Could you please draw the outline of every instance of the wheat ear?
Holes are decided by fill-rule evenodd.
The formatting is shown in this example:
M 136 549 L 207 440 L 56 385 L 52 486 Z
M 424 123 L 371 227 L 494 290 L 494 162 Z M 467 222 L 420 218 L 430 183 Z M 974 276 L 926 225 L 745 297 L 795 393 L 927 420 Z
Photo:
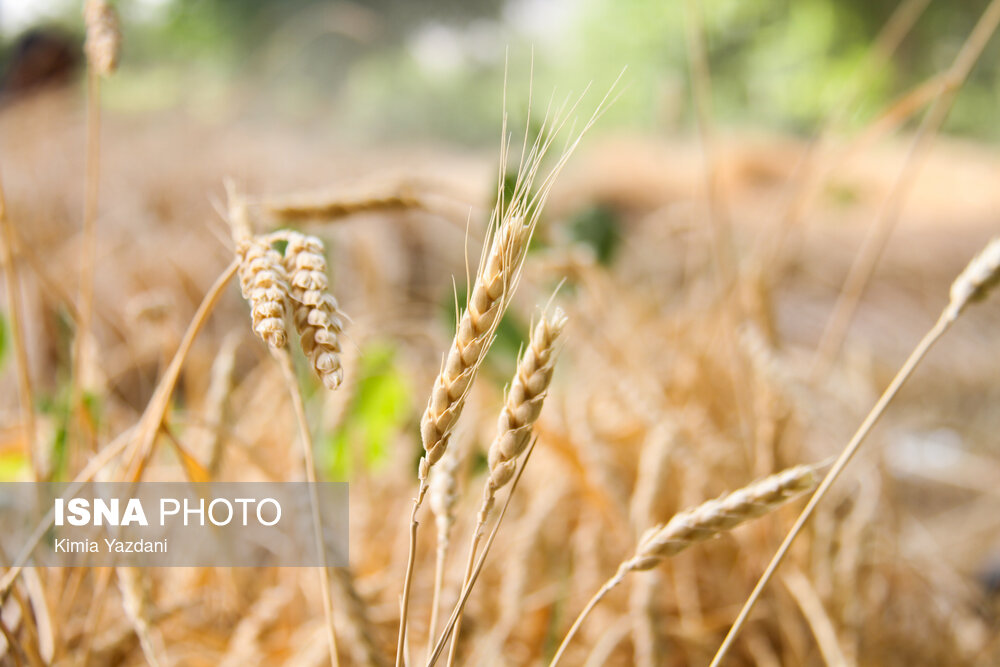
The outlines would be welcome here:
M 118 66 L 121 47 L 121 34 L 118 16 L 114 8 L 104 0 L 86 0 L 83 11 L 86 30 L 86 36 L 84 48 L 88 63 L 98 74 L 105 77 L 115 72 Z
M 553 373 L 556 356 L 556 343 L 568 320 L 561 309 L 556 308 L 552 315 L 543 315 L 532 332 L 528 346 L 519 362 L 503 408 L 498 419 L 496 435 L 488 450 L 488 463 L 489 473 L 471 542 L 463 586 L 468 585 L 475 562 L 476 553 L 485 526 L 495 502 L 496 492 L 510 481 L 517 469 L 517 460 L 529 443 L 534 424 L 538 419 Z M 452 635 L 448 661 L 449 666 L 454 664 L 462 622 L 460 612 Z
M 327 389 L 335 390 L 343 381 L 343 370 L 340 359 L 341 349 L 339 340 L 346 319 L 340 311 L 336 300 L 329 291 L 323 243 L 319 238 L 292 232 L 288 235 L 284 261 L 294 313 L 294 323 L 299 334 L 302 349 L 317 375 Z
M 286 305 L 290 299 L 287 276 L 282 256 L 271 245 L 270 239 L 252 234 L 246 202 L 236 191 L 232 182 L 226 182 L 228 200 L 228 219 L 236 249 L 236 258 L 238 262 L 238 274 L 242 295 L 248 302 L 251 308 L 253 330 L 271 347 L 277 349 L 283 348 L 288 343 L 285 322 Z
M 973 258 L 952 284 L 949 302 L 936 322 L 917 345 L 832 466 L 794 524 L 750 594 L 711 663 L 711 667 L 718 667 L 766 586 L 818 504 L 846 466 L 899 390 L 931 348 L 957 319 L 969 304 L 985 299 L 989 292 L 1000 283 L 1000 236 L 991 240 L 981 252 Z
M 633 556 L 621 563 L 617 571 L 594 595 L 574 622 L 561 644 L 549 667 L 558 663 L 572 639 L 594 607 L 631 572 L 651 569 L 664 560 L 697 543 L 716 536 L 750 520 L 767 514 L 791 499 L 815 487 L 817 466 L 802 465 L 791 468 L 753 483 L 734 492 L 675 515 L 669 522 L 649 529 L 641 538 Z

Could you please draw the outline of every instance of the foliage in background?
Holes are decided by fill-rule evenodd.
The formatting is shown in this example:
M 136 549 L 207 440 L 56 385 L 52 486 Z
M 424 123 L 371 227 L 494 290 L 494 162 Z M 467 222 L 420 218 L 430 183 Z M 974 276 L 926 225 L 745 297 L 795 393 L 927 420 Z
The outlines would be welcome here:
M 380 136 L 442 136 L 472 142 L 492 141 L 507 48 L 515 102 L 520 99 L 533 56 L 536 91 L 580 92 L 591 80 L 603 86 L 628 64 L 627 93 L 614 105 L 602 127 L 626 126 L 675 132 L 691 125 L 683 2 L 591 0 L 421 0 L 367 0 L 359 2 L 174 0 L 162 4 L 120 3 L 127 24 L 123 78 L 109 87 L 110 98 L 124 108 L 191 104 L 206 94 L 202 107 L 218 106 L 218 90 L 235 72 L 247 73 L 251 90 L 268 91 L 256 102 L 296 115 L 308 114 Z M 889 66 L 865 66 L 871 43 L 898 3 L 894 0 L 716 0 L 702 5 L 710 55 L 716 116 L 726 124 L 748 124 L 808 133 L 850 89 L 863 90 L 852 119 L 863 124 L 890 99 L 945 68 L 985 7 L 986 1 L 932 2 Z M 1000 98 L 1000 46 L 990 45 L 959 98 L 947 129 L 992 140 L 1000 135 L 992 119 Z M 79 27 L 79 14 L 67 11 L 61 25 Z

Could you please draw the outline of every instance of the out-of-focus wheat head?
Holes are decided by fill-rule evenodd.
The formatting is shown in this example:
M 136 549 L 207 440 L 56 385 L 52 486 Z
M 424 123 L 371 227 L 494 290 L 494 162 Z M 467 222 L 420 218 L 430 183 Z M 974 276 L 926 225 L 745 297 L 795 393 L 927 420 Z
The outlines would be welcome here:
M 85 51 L 88 62 L 97 74 L 104 76 L 109 76 L 116 71 L 119 63 L 121 44 L 121 34 L 118 16 L 113 6 L 105 0 L 85 0 L 83 11 L 86 29 Z

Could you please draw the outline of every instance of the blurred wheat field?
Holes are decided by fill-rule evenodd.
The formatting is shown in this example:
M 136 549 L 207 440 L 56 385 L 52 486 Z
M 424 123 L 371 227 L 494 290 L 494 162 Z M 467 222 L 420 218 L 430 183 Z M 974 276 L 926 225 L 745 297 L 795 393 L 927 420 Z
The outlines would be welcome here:
M 296 231 L 319 238 L 331 295 L 346 316 L 336 345 L 344 380 L 323 385 L 293 326 L 303 296 L 291 266 L 284 325 L 318 476 L 351 483 L 350 568 L 302 568 L 27 568 L 13 579 L 0 607 L 2 664 L 389 665 L 397 651 L 401 596 L 409 598 L 400 664 L 424 664 L 462 592 L 468 544 L 490 479 L 503 520 L 461 615 L 460 632 L 437 664 L 549 665 L 581 610 L 624 561 L 637 565 L 596 604 L 560 657 L 563 665 L 708 665 L 788 529 L 818 479 L 748 501 L 693 518 L 684 512 L 794 466 L 824 462 L 838 454 L 948 301 L 952 281 L 998 230 L 1000 156 L 993 146 L 942 136 L 914 155 L 914 131 L 875 126 L 817 141 L 780 133 L 707 127 L 702 137 L 616 131 L 585 136 L 538 211 L 514 185 L 523 127 L 511 125 L 511 160 L 487 150 L 420 141 L 358 142 L 345 133 L 278 123 L 252 113 L 102 110 L 99 117 L 99 187 L 88 194 L 87 135 L 96 89 L 57 87 L 7 101 L 0 111 L 0 172 L 5 203 L 3 329 L 0 357 L 0 479 L 70 479 L 149 424 L 150 457 L 137 469 L 144 480 L 287 481 L 305 479 L 300 422 L 277 354 L 253 333 L 250 309 L 234 282 L 226 285 L 184 358 L 172 392 L 159 393 L 200 303 L 239 253 L 233 193 L 259 239 L 304 244 Z M 996 495 L 1000 310 L 995 297 L 964 312 L 919 367 L 808 523 L 726 656 L 725 665 L 983 665 L 1000 663 L 997 637 L 1000 549 Z M 477 269 L 518 201 L 538 221 L 517 278 L 503 286 L 500 314 L 476 341 L 488 340 L 473 364 L 460 419 L 446 430 L 447 454 L 430 469 L 429 498 L 420 511 L 411 589 L 402 596 L 420 457 L 429 455 L 425 407 L 476 285 Z M 825 359 L 818 351 L 852 266 L 900 188 L 898 174 L 916 162 L 892 231 L 841 342 Z M 652 560 L 648 530 L 679 516 L 719 526 Z M 96 200 L 90 345 L 82 339 L 81 273 L 91 246 L 80 214 Z M 600 81 L 574 114 L 578 133 L 610 82 Z M 124 454 L 101 473 L 121 480 L 136 470 Z M 527 89 L 528 75 L 511 71 L 507 86 Z M 563 136 L 542 171 L 559 159 Z

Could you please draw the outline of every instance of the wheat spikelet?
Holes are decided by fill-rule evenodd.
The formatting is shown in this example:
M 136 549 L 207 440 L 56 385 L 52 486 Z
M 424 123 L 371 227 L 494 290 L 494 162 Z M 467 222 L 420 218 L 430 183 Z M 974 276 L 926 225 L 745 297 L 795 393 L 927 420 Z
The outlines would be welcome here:
M 484 524 L 495 501 L 495 492 L 510 481 L 515 471 L 517 458 L 527 446 L 534 423 L 538 419 L 553 373 L 556 354 L 555 343 L 564 329 L 567 319 L 563 311 L 557 307 L 551 316 L 543 316 L 533 330 L 528 347 L 520 360 L 504 406 L 498 419 L 497 434 L 488 451 L 489 476 L 484 491 L 484 496 L 479 516 L 479 522 Z
M 86 37 L 84 49 L 88 62 L 95 72 L 102 76 L 108 76 L 116 71 L 119 61 L 121 45 L 121 35 L 118 15 L 114 8 L 104 0 L 86 0 L 83 11 L 86 28 Z
M 253 329 L 266 343 L 275 348 L 283 348 L 287 342 L 287 335 L 285 327 L 285 308 L 288 297 L 287 279 L 281 256 L 267 241 L 259 237 L 251 237 L 238 242 L 236 252 L 239 263 L 238 273 L 243 297 L 247 300 L 251 307 Z
M 953 283 L 950 292 L 950 303 L 946 311 L 951 319 L 955 319 L 968 304 L 985 299 L 989 292 L 1000 283 L 1000 236 L 991 240 L 983 250 L 975 257 L 971 261 Z
M 749 520 L 767 514 L 788 500 L 815 487 L 817 481 L 815 466 L 802 465 L 791 468 L 753 483 L 749 486 L 676 515 L 666 524 L 649 529 L 641 539 L 635 555 L 622 566 L 628 570 L 645 570 L 654 567 L 664 558 L 672 556 L 697 542 L 706 540 Z
M 289 282 L 291 299 L 294 305 L 294 321 L 303 350 L 317 375 L 328 389 L 335 390 L 343 381 L 343 370 L 340 358 L 341 351 L 339 337 L 343 330 L 345 318 L 340 311 L 337 301 L 328 290 L 328 281 L 322 241 L 318 238 L 297 233 L 292 233 L 287 236 L 288 242 L 285 253 L 285 267 Z

